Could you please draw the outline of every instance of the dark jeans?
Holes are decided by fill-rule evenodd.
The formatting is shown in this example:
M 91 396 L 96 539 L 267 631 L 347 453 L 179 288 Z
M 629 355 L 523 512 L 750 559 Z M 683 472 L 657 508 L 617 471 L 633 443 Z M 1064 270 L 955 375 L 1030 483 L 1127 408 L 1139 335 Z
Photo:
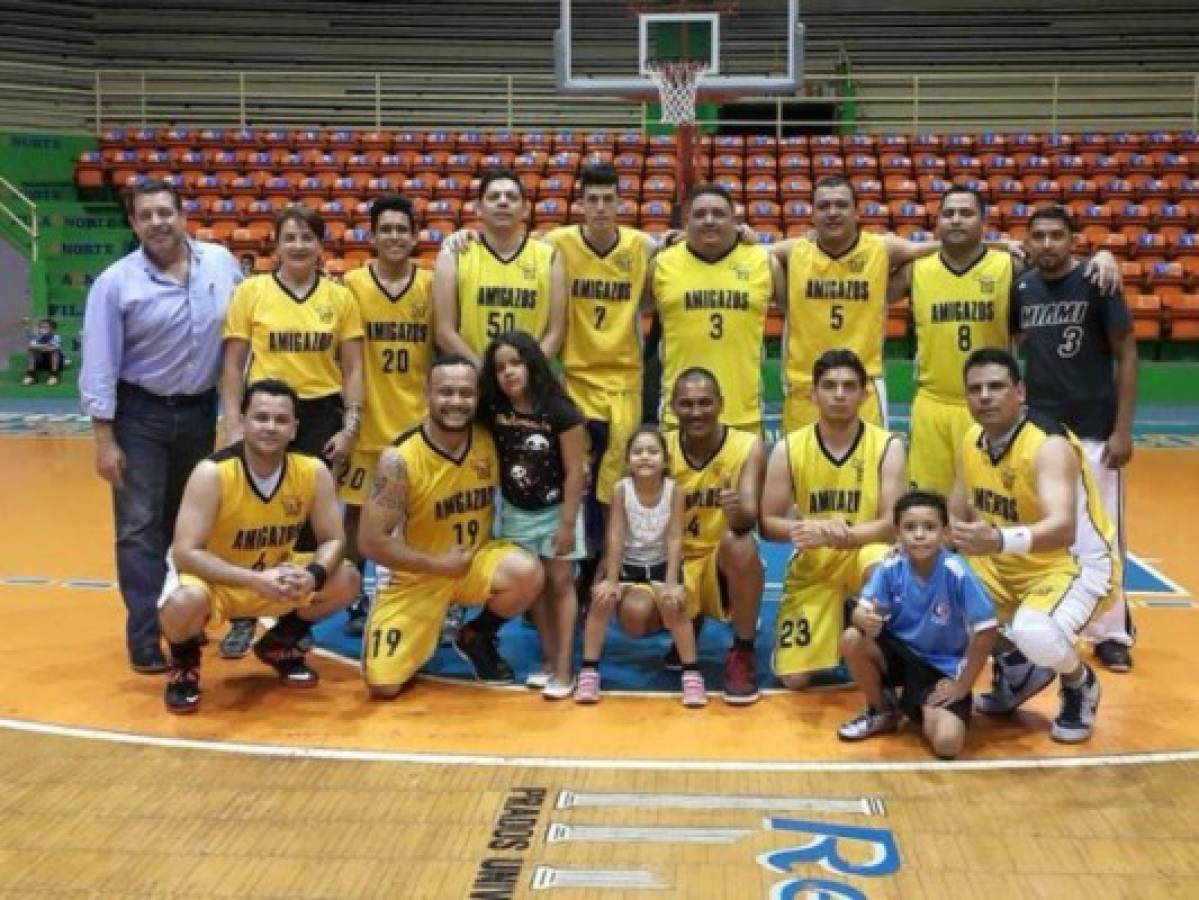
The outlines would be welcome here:
M 115 439 L 126 457 L 122 488 L 113 490 L 118 581 L 127 612 L 126 639 L 129 650 L 156 644 L 159 639 L 157 605 L 167 573 L 166 558 L 186 481 L 195 465 L 214 450 L 216 403 L 215 391 L 182 400 L 157 397 L 142 389 L 122 382 L 118 388 L 118 401 L 114 427 Z
M 52 375 L 57 376 L 61 374 L 63 357 L 61 351 L 51 350 L 47 351 L 31 349 L 27 350 L 27 375 L 33 375 L 39 371 L 47 371 Z

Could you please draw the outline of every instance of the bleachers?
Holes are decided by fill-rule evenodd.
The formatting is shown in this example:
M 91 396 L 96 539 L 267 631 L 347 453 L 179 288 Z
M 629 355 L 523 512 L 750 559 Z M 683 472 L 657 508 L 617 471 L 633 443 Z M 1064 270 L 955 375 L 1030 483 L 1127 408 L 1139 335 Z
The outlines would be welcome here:
M 989 199 L 988 237 L 1022 239 L 1035 206 L 1049 202 L 1067 204 L 1079 224 L 1079 251 L 1106 248 L 1125 261 L 1126 291 L 1141 339 L 1199 340 L 1199 135 L 1187 131 L 1113 134 L 899 135 L 704 137 L 696 172 L 727 186 L 759 240 L 768 243 L 809 230 L 813 182 L 828 174 L 845 174 L 858 188 L 862 227 L 920 237 L 933 230 L 940 196 L 953 183 L 971 185 Z M 478 221 L 473 204 L 479 172 L 492 165 L 511 165 L 529 192 L 531 227 L 538 230 L 581 220 L 576 181 L 581 166 L 589 160 L 613 161 L 621 176 L 620 222 L 657 231 L 667 227 L 675 200 L 676 148 L 673 137 L 603 132 L 358 131 L 343 129 L 109 129 L 96 150 L 79 156 L 75 180 L 81 189 L 120 188 L 134 178 L 170 178 L 187 198 L 189 228 L 242 253 L 269 254 L 271 212 L 295 201 L 320 209 L 330 224 L 326 253 L 333 271 L 353 265 L 369 256 L 369 199 L 394 190 L 412 198 L 424 226 L 416 253 L 429 264 L 444 233 Z M 903 337 L 902 312 L 890 317 L 889 334 Z

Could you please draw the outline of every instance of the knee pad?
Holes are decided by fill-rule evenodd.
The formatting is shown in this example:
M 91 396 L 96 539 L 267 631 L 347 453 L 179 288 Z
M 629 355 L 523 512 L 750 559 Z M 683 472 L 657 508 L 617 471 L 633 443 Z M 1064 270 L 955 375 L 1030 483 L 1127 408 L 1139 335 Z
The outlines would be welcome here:
M 1016 613 L 1010 626 L 1009 637 L 1029 660 L 1039 666 L 1047 667 L 1058 673 L 1069 672 L 1077 668 L 1079 661 L 1074 644 L 1074 637 L 1049 615 L 1040 611 L 1021 608 Z

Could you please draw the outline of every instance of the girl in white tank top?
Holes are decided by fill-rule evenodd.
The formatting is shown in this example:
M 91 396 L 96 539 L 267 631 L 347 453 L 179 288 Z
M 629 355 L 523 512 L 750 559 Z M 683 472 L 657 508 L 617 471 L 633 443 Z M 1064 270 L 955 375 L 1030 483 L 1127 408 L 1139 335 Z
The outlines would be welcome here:
M 616 484 L 609 513 L 604 557 L 585 625 L 582 663 L 575 691 L 576 703 L 596 703 L 600 696 L 599 660 L 609 619 L 614 611 L 621 628 L 633 637 L 653 633 L 666 627 L 674 638 L 682 665 L 682 703 L 690 708 L 706 705 L 706 695 L 702 676 L 698 670 L 695 634 L 685 611 L 685 597 L 681 579 L 683 499 L 673 480 L 667 477 L 667 454 L 665 442 L 655 426 L 643 425 L 633 434 L 626 451 L 627 475 Z

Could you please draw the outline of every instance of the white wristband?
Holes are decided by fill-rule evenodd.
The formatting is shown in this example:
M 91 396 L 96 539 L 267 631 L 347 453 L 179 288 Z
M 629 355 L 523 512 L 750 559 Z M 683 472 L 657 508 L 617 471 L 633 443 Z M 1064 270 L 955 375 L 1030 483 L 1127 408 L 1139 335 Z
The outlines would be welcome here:
M 1026 554 L 1032 551 L 1032 536 L 1030 527 L 1020 526 L 999 529 L 1000 541 L 999 553 L 1004 554 Z

